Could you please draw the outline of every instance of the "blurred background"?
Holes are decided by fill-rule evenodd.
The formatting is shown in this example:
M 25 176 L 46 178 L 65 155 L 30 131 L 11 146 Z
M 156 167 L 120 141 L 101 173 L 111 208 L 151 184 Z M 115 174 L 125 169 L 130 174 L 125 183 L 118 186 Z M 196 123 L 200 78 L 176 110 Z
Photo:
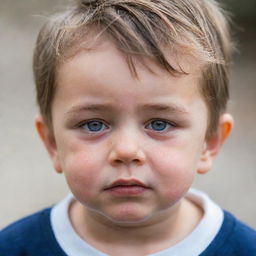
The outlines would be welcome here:
M 63 7 L 68 2 L 64 0 L 0 0 L 0 206 L 0 228 L 21 217 L 57 202 L 65 196 L 68 192 L 63 176 L 55 174 L 50 161 L 35 131 L 33 122 L 37 111 L 32 71 L 32 53 L 38 30 L 44 21 L 44 17 Z M 245 222 L 256 228 L 256 94 L 256 0 L 227 0 L 220 2 L 226 4 L 228 10 L 232 11 L 237 28 L 233 30 L 239 43 L 240 52 L 236 54 L 232 70 L 230 111 L 236 120 L 233 133 L 216 162 L 211 172 L 204 176 L 197 176 L 194 187 L 205 190 L 218 203 L 224 208 L 232 212 Z

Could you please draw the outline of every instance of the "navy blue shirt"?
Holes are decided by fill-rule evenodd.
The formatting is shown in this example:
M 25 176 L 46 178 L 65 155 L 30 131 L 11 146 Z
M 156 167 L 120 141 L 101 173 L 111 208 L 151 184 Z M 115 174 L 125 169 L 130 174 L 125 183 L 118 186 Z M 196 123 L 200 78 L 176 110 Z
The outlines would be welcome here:
M 12 224 L 4 229 L 0 232 L 0 256 L 67 256 L 56 241 L 50 222 L 50 215 L 51 207 L 22 219 Z M 225 211 L 224 214 L 224 220 L 220 230 L 215 238 L 212 242 L 200 256 L 256 256 L 256 231 L 241 222 L 229 213 Z

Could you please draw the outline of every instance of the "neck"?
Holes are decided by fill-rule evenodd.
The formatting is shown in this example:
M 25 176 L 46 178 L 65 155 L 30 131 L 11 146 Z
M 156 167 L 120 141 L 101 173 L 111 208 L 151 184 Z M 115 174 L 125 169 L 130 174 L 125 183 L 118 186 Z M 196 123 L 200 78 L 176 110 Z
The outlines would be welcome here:
M 201 219 L 203 214 L 202 210 L 190 201 L 184 199 L 170 209 L 163 211 L 149 221 L 137 224 L 131 224 L 127 225 L 114 223 L 105 217 L 90 210 L 75 201 L 70 208 L 70 218 L 74 228 L 81 238 L 97 249 L 111 255 L 142 255 L 154 253 L 170 247 L 176 244 L 185 238 L 188 234 L 192 232 Z

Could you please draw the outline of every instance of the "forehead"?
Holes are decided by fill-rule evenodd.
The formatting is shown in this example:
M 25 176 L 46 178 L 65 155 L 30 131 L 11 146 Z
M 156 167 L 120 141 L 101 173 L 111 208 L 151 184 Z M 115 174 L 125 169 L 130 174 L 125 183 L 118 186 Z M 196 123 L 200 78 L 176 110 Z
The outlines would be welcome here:
M 124 54 L 119 51 L 111 41 L 105 41 L 95 47 L 88 50 L 79 51 L 75 56 L 68 59 L 59 66 L 57 77 L 57 89 L 55 97 L 59 101 L 70 103 L 71 108 L 86 101 L 92 100 L 94 105 L 103 101 L 107 102 L 111 101 L 123 106 L 126 105 L 129 107 L 133 104 L 149 105 L 153 100 L 156 105 L 161 102 L 167 102 L 171 100 L 175 104 L 179 102 L 188 105 L 196 98 L 202 99 L 198 88 L 199 84 L 200 72 L 197 72 L 198 67 L 187 60 L 186 58 L 174 56 L 167 51 L 169 62 L 178 69 L 181 65 L 187 74 L 182 74 L 172 75 L 148 58 L 139 59 L 134 57 L 134 62 L 138 75 L 136 78 L 129 68 Z
M 120 50 L 113 40 L 106 34 L 98 34 L 96 30 L 92 30 L 86 40 L 81 41 L 77 44 L 72 45 L 69 49 L 67 47 L 57 66 L 56 78 L 60 79 L 60 69 L 68 63 L 75 63 L 83 54 L 83 56 L 87 55 L 89 60 L 87 64 L 95 65 L 95 69 L 99 69 L 106 61 L 109 65 L 111 63 L 110 67 L 114 65 L 113 60 L 117 60 L 114 56 L 118 56 L 119 60 L 129 68 L 132 74 L 136 76 L 136 69 L 141 67 L 145 68 L 150 72 L 155 74 L 166 73 L 170 73 L 176 76 L 189 75 L 196 76 L 200 79 L 202 75 L 205 65 L 201 60 L 190 54 L 178 50 L 173 47 L 167 47 L 165 46 L 161 47 L 166 59 L 173 70 L 170 71 L 166 66 L 157 56 L 145 55 L 145 53 L 131 52 L 124 50 Z
M 173 79 L 180 80 L 192 79 L 198 81 L 198 86 L 201 77 L 202 69 L 202 65 L 194 60 L 191 56 L 186 56 L 182 54 L 179 54 L 167 48 L 164 49 L 167 59 L 170 64 L 177 72 L 171 73 L 157 62 L 155 58 L 153 58 L 129 54 L 129 56 L 117 49 L 114 43 L 106 38 L 103 39 L 96 41 L 95 40 L 89 44 L 87 42 L 87 48 L 80 50 L 70 57 L 65 59 L 63 62 L 58 65 L 56 76 L 57 84 L 61 84 L 61 81 L 71 77 L 69 70 L 73 69 L 72 72 L 77 71 L 76 74 L 84 75 L 88 78 L 93 75 L 99 79 L 103 79 L 107 76 L 120 81 L 119 73 L 125 74 L 132 79 L 139 81 L 147 77 L 149 78 L 156 77 L 160 78 L 159 80 Z M 131 58 L 132 62 L 136 71 L 136 75 L 135 75 L 127 58 L 127 57 Z M 90 70 L 90 72 L 86 72 L 86 70 Z M 127 74 L 128 70 L 130 74 Z
M 100 30 L 94 26 L 91 26 L 87 31 L 86 35 L 80 38 L 75 39 L 76 37 L 72 40 L 72 43 L 67 43 L 63 48 L 59 58 L 59 67 L 64 62 L 73 58 L 83 52 L 89 52 L 87 53 L 109 51 L 115 52 L 119 51 L 119 55 L 120 53 L 126 61 L 132 73 L 134 67 L 130 67 L 134 62 L 139 63 L 148 68 L 148 70 L 153 71 L 150 67 L 153 63 L 161 69 L 171 71 L 164 62 L 165 57 L 172 70 L 171 70 L 173 74 L 183 73 L 194 73 L 201 74 L 206 64 L 199 55 L 196 56 L 194 52 L 189 50 L 190 49 L 180 47 L 174 44 L 170 45 L 156 45 L 160 49 L 158 53 L 153 50 L 149 52 L 145 49 L 138 50 L 141 46 L 143 49 L 143 44 L 139 45 L 137 50 L 130 48 L 129 45 L 122 46 L 115 37 L 111 36 L 108 32 Z M 163 53 L 162 57 L 157 54 Z M 131 59 L 132 63 L 129 63 Z

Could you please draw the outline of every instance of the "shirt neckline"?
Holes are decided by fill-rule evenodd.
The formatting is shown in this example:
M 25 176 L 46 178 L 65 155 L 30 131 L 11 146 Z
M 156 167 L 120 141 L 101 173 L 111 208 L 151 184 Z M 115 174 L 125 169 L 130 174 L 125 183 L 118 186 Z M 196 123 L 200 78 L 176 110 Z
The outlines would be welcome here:
M 193 202 L 203 209 L 204 215 L 200 222 L 190 234 L 184 239 L 175 245 L 169 248 L 151 255 L 150 256 L 192 256 L 197 256 L 205 250 L 215 238 L 220 229 L 223 222 L 224 216 L 222 209 L 217 205 L 204 193 L 198 190 L 190 189 L 185 197 Z M 72 226 L 68 214 L 69 207 L 74 198 L 73 195 L 69 195 L 64 199 L 52 208 L 50 218 L 52 228 L 56 239 L 59 245 L 66 254 L 72 256 L 82 256 L 86 255 L 101 256 L 108 256 L 91 246 L 78 235 Z

